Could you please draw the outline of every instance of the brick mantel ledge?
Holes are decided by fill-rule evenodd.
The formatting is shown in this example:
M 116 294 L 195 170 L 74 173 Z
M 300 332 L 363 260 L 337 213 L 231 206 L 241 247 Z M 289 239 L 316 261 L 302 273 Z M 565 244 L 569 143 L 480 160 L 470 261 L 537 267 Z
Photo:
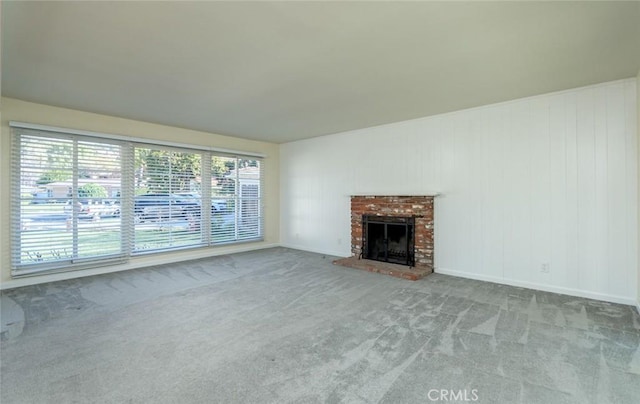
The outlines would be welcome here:
M 357 193 L 350 194 L 346 196 L 353 197 L 388 197 L 386 196 L 395 197 L 414 197 L 418 195 L 410 193 L 403 193 L 385 194 L 375 193 L 359 192 Z M 444 195 L 439 192 L 426 192 L 419 195 L 421 197 L 436 197 Z

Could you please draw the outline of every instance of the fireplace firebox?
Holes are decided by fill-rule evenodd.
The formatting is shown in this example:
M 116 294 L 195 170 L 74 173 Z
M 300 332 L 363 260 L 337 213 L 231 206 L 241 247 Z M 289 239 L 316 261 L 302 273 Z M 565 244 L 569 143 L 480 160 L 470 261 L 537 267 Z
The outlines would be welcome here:
M 415 257 L 414 253 L 415 239 L 414 233 L 415 223 L 415 217 L 378 216 L 374 215 L 362 215 L 362 222 L 363 235 L 362 242 L 362 257 L 366 259 L 374 260 L 410 266 L 412 268 L 415 264 Z

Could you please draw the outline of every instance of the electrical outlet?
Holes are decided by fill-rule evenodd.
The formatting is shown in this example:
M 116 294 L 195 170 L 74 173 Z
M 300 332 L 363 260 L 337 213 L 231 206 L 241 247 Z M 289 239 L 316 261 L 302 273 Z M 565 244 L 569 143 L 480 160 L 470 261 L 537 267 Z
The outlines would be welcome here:
M 549 273 L 550 271 L 550 267 L 549 263 L 542 263 L 541 268 L 541 272 L 544 273 Z
M 337 239 L 337 244 L 340 245 L 342 244 L 342 239 L 340 238 Z

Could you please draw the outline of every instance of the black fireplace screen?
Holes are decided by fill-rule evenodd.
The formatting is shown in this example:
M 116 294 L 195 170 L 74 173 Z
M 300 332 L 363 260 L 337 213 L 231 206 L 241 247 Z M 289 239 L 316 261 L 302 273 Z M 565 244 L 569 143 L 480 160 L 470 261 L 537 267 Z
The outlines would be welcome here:
M 415 265 L 414 250 L 414 235 L 415 217 L 397 217 L 383 216 L 363 215 L 363 246 L 362 250 L 363 258 L 374 260 L 411 266 Z

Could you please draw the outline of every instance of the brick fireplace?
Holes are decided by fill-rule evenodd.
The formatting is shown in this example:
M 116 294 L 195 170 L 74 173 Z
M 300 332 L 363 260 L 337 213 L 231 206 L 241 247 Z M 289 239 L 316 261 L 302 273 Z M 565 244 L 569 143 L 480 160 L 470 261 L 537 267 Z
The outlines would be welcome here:
M 385 196 L 353 195 L 351 199 L 351 249 L 352 257 L 335 263 L 342 265 L 364 269 L 374 272 L 379 272 L 414 280 L 433 272 L 434 234 L 434 196 Z M 415 221 L 413 226 L 414 236 L 414 268 L 366 260 L 362 260 L 363 256 L 363 216 L 375 216 L 389 218 L 411 218 Z

